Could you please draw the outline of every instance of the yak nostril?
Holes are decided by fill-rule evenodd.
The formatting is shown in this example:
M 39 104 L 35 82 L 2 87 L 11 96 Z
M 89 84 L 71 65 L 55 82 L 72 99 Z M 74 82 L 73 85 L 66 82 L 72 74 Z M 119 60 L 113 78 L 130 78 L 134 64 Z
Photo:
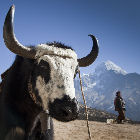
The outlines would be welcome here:
M 63 110 L 62 109 L 62 114 L 67 117 L 69 115 L 67 111 Z
M 71 111 L 70 107 L 66 107 L 61 109 L 61 114 L 62 112 L 63 116 L 67 117 L 71 115 L 72 113 L 72 109 Z

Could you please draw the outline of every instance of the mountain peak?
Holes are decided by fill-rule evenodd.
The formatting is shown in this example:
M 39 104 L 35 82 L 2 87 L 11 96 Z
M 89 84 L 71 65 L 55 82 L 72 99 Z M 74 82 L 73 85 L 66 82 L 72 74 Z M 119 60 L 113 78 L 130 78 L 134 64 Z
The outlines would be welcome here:
M 115 73 L 119 73 L 125 75 L 128 73 L 120 67 L 113 63 L 113 62 L 109 60 L 105 62 L 103 62 L 96 67 L 95 72 L 100 73 L 107 71 L 110 71 L 111 70 L 115 72 Z

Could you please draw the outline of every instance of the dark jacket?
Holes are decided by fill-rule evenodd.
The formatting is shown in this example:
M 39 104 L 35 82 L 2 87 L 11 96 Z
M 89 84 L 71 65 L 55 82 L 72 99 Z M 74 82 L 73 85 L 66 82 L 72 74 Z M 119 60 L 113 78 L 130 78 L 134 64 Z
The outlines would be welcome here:
M 117 95 L 114 101 L 115 111 L 123 110 L 127 110 L 125 108 L 125 103 L 122 97 L 118 96 Z

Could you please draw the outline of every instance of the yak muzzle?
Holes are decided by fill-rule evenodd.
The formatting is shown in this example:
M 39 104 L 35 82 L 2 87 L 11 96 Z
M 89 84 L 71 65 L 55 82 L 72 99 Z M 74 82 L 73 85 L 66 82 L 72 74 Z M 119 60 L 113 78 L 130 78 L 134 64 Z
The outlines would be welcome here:
M 61 99 L 55 99 L 53 103 L 49 103 L 49 114 L 54 118 L 60 121 L 65 122 L 71 121 L 76 119 L 78 116 L 79 112 L 79 108 L 77 100 L 74 98 L 75 99 L 70 99 L 70 97 L 66 95 Z

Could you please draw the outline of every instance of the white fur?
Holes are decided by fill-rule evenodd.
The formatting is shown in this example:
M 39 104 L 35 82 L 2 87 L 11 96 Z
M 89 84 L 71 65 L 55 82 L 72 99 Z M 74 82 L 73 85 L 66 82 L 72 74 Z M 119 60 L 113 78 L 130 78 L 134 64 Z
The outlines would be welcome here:
M 75 73 L 76 66 L 78 65 L 76 53 L 70 49 L 55 48 L 50 51 L 54 53 L 55 54 L 48 55 L 44 55 L 39 57 L 38 59 L 38 63 L 40 63 L 41 60 L 43 60 L 49 63 L 50 67 L 50 81 L 46 85 L 44 79 L 40 76 L 37 77 L 36 86 L 37 90 L 38 89 L 40 96 L 42 99 L 44 107 L 44 109 L 48 109 L 47 103 L 49 101 L 53 102 L 56 98 L 59 99 L 63 98 L 65 94 L 66 95 L 68 95 L 72 100 L 75 96 L 75 93 L 74 82 L 73 78 Z M 40 52 L 37 54 L 41 54 Z M 63 57 L 64 55 L 65 57 L 65 58 Z M 44 54 L 43 52 L 42 54 Z
M 50 46 L 46 44 L 39 44 L 37 47 L 36 59 L 37 58 L 38 58 L 45 55 L 55 55 L 63 57 L 73 58 L 77 58 L 77 57 L 76 53 L 72 50 L 71 49 L 59 48 L 52 46 L 54 45 Z

